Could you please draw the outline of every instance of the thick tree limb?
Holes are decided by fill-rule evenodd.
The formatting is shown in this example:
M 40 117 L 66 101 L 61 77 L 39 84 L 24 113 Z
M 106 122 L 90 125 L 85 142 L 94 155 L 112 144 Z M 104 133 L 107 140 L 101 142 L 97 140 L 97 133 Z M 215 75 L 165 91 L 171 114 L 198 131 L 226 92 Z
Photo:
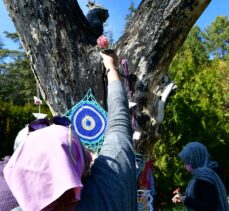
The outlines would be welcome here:
M 89 87 L 93 87 L 94 91 L 103 90 L 103 82 L 101 76 L 101 68 L 99 65 L 99 57 L 94 46 L 98 36 L 90 27 L 77 2 L 73 0 L 60 1 L 14 0 L 7 0 L 5 3 L 15 24 L 17 30 L 19 34 L 24 48 L 31 61 L 31 65 L 37 80 L 40 84 L 43 96 L 54 113 L 64 113 L 82 97 L 83 97 Z M 100 98 L 103 99 L 103 91 Z
M 134 93 L 136 101 L 138 104 L 138 124 L 142 131 L 142 141 L 156 140 L 157 133 L 160 122 L 157 122 L 158 111 L 161 96 L 157 97 L 157 94 L 161 85 L 164 85 L 164 77 L 168 72 L 169 66 L 174 56 L 182 45 L 188 33 L 196 21 L 210 2 L 210 0 L 165 0 L 161 1 L 157 0 L 144 0 L 140 5 L 122 37 L 121 37 L 116 46 L 120 57 L 128 58 L 129 67 L 131 74 L 135 77 L 134 89 Z M 138 149 L 142 142 L 141 140 L 138 144 Z M 148 151 L 145 147 L 142 151 Z M 145 146 L 149 148 L 146 144 Z

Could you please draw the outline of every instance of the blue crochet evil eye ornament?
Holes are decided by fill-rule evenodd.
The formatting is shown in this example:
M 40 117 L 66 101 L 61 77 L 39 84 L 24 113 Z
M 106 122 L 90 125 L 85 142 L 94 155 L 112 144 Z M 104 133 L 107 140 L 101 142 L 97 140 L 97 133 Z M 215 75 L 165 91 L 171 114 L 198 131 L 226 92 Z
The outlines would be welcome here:
M 89 90 L 83 99 L 72 108 L 65 114 L 71 121 L 73 130 L 75 131 L 78 136 L 80 140 L 85 146 L 87 148 L 93 151 L 94 152 L 98 152 L 100 149 L 103 143 L 104 139 L 104 134 L 107 124 L 107 113 L 98 103 L 94 97 L 90 88 Z

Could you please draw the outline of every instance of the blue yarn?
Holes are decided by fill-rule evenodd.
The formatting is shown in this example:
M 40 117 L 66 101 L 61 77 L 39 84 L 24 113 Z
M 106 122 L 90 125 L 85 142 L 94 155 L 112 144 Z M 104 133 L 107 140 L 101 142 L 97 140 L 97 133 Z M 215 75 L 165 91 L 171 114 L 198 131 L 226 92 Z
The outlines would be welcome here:
M 91 89 L 89 89 L 89 90 L 83 99 L 67 112 L 66 112 L 65 116 L 67 116 L 71 121 L 73 129 L 78 136 L 80 140 L 85 146 L 86 147 L 95 152 L 99 151 L 103 143 L 104 139 L 104 134 L 107 124 L 107 118 L 106 120 L 107 113 L 98 103 L 94 97 L 91 91 Z

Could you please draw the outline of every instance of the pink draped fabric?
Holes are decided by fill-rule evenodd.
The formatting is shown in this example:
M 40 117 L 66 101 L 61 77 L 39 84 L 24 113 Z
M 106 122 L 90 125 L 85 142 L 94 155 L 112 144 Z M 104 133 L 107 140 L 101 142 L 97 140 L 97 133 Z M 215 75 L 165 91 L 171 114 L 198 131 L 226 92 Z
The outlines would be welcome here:
M 73 189 L 75 194 L 75 199 L 80 201 L 80 195 L 82 187 L 81 178 L 84 168 L 84 162 L 83 153 L 79 142 L 77 138 L 69 138 L 69 128 L 58 125 L 51 125 L 51 126 L 32 132 L 28 135 L 24 143 L 21 144 L 14 153 L 4 169 L 4 176 L 13 194 L 17 200 L 23 211 L 35 211 L 42 210 L 56 200 L 68 190 Z

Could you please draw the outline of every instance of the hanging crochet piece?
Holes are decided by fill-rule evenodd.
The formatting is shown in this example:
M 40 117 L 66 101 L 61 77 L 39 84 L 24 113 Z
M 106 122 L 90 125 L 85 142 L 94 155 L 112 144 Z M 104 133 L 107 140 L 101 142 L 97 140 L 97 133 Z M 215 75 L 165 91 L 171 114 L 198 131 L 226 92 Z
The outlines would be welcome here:
M 153 211 L 153 207 L 152 205 L 153 201 L 153 197 L 151 195 L 149 190 L 137 190 L 137 199 L 138 205 L 137 203 L 138 209 L 138 211 Z
M 138 178 L 138 185 L 140 189 L 143 189 L 150 190 L 150 193 L 154 196 L 156 192 L 155 191 L 155 187 L 153 175 L 153 163 L 152 165 L 153 161 L 150 159 L 146 161 L 145 160 L 145 164 L 144 168 Z
M 98 103 L 94 97 L 90 88 L 89 90 L 83 99 L 67 112 L 65 115 L 66 116 L 71 120 L 73 129 L 79 137 L 80 141 L 85 145 L 85 147 L 93 151 L 94 152 L 98 152 L 100 149 L 103 143 L 104 139 L 104 134 L 107 123 L 107 118 L 106 120 L 107 113 Z

